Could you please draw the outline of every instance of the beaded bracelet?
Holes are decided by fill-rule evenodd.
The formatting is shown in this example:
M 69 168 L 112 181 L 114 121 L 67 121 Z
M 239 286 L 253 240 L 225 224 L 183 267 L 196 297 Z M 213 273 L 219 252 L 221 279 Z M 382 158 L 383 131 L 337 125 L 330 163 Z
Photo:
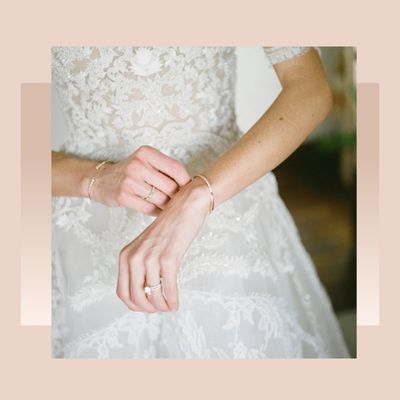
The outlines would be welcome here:
M 95 182 L 98 175 L 98 172 L 95 176 L 90 179 L 88 187 L 88 197 L 91 201 L 92 200 L 91 195 L 92 188 Z M 95 167 L 96 171 L 98 171 L 108 163 L 113 163 L 113 161 L 109 160 L 105 160 L 100 163 Z
M 198 174 L 200 175 L 196 175 L 192 178 L 194 179 L 197 177 L 201 178 L 204 180 L 208 187 L 210 195 L 210 209 L 209 213 L 211 213 L 214 209 L 215 204 L 214 199 L 214 194 L 210 183 L 208 179 L 203 175 L 202 175 Z

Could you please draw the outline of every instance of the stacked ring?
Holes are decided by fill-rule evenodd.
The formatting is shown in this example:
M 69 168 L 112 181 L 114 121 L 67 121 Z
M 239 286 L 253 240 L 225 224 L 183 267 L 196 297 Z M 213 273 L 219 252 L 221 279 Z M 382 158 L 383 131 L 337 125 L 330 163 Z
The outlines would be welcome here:
M 146 285 L 144 288 L 144 290 L 145 294 L 150 295 L 156 290 L 160 288 L 161 288 L 162 285 L 161 280 L 157 285 L 151 286 Z
M 152 184 L 150 191 L 146 196 L 142 197 L 143 200 L 146 200 L 150 199 L 151 195 L 152 196 L 154 192 L 154 187 Z

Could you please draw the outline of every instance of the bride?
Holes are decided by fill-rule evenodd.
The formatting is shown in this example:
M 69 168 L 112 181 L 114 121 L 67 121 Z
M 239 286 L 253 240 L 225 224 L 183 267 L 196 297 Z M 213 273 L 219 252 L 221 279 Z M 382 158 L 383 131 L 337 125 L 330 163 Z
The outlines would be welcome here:
M 236 52 L 234 47 L 56 47 L 52 48 L 52 76 L 60 101 L 67 128 L 63 144 L 52 153 L 52 178 L 53 352 L 54 357 L 85 358 L 306 358 L 349 357 L 329 299 L 316 273 L 312 260 L 302 244 L 296 227 L 279 194 L 273 169 L 287 158 L 332 111 L 332 94 L 317 47 L 263 47 L 264 53 L 273 66 L 283 88 L 271 106 L 245 134 L 236 125 L 234 104 L 236 72 Z

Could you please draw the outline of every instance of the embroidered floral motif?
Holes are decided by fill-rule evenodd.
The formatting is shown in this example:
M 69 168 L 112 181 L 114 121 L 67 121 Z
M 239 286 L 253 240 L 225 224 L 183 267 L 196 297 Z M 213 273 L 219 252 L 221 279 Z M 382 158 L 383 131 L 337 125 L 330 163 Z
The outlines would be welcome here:
M 239 297 L 223 296 L 206 292 L 182 290 L 181 295 L 183 306 L 179 313 L 165 314 L 126 313 L 105 328 L 93 331 L 81 338 L 67 344 L 65 357 L 85 357 L 89 354 L 97 358 L 106 358 L 113 348 L 126 348 L 130 351 L 124 357 L 147 358 L 149 353 L 153 356 L 177 356 L 185 358 L 273 358 L 278 356 L 298 358 L 302 356 L 302 348 L 305 344 L 314 350 L 318 350 L 318 341 L 301 327 L 296 314 L 290 310 L 283 299 L 268 295 L 251 295 Z M 212 323 L 215 336 L 211 336 L 205 331 L 211 328 L 206 325 L 206 320 Z M 161 349 L 156 345 L 162 331 L 170 333 L 163 336 Z M 242 332 L 249 328 L 253 333 L 246 339 Z M 146 347 L 139 346 L 144 340 L 148 343 Z M 175 354 L 167 353 L 174 348 Z M 278 346 L 283 353 L 276 352 Z M 214 310 L 212 314 L 205 310 Z
M 139 48 L 136 52 L 135 56 L 133 57 L 132 64 L 129 68 L 134 74 L 144 76 L 148 76 L 160 71 L 161 69 L 161 64 L 158 58 L 154 57 L 154 55 L 149 48 Z

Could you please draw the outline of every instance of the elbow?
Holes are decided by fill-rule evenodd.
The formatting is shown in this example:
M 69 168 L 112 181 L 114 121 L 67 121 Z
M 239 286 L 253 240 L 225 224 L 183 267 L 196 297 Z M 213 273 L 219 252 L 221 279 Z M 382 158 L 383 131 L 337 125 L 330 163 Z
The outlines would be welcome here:
M 320 108 L 323 114 L 324 119 L 328 117 L 333 111 L 334 107 L 334 95 L 333 90 L 331 86 L 327 80 L 324 80 L 323 85 L 322 83 L 321 88 L 319 91 L 319 100 Z

